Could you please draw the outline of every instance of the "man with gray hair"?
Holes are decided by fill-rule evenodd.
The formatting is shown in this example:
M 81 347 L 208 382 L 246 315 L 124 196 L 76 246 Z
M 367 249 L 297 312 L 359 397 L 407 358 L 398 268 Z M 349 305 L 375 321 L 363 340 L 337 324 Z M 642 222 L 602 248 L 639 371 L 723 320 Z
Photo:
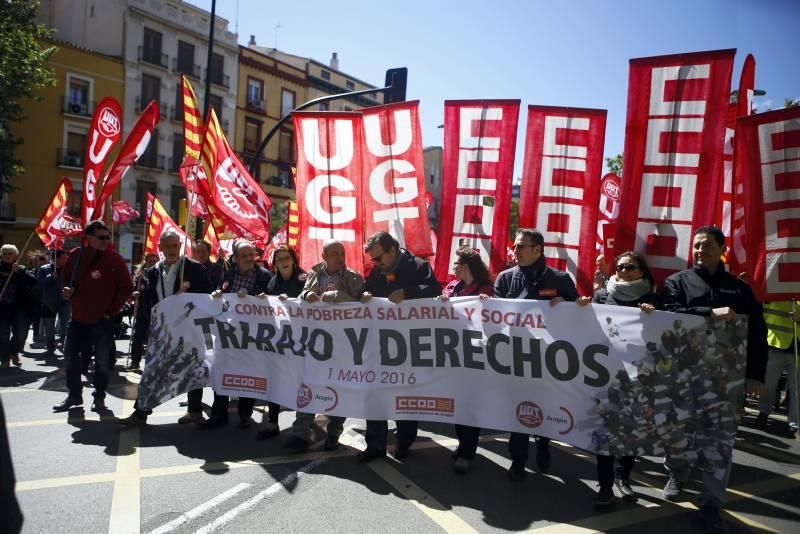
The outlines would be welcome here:
M 345 256 L 345 248 L 342 242 L 337 240 L 329 240 L 323 244 L 322 262 L 312 267 L 300 296 L 302 300 L 311 303 L 323 301 L 328 304 L 359 301 L 364 291 L 365 284 L 364 279 L 360 274 L 346 267 Z M 293 435 L 287 444 L 289 448 L 299 451 L 307 449 L 310 443 L 315 414 L 298 411 L 292 429 Z M 342 433 L 345 417 L 330 415 L 327 427 L 327 433 L 324 449 L 332 451 L 339 447 L 339 437 Z

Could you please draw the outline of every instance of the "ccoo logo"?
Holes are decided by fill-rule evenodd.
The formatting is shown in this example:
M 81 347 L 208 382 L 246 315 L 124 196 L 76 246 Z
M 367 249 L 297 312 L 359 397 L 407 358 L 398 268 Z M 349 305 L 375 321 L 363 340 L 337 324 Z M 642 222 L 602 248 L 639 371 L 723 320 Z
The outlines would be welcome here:
M 541 425 L 544 419 L 542 409 L 536 404 L 529 401 L 524 401 L 519 403 L 516 409 L 516 415 L 519 422 L 523 425 L 529 428 L 535 428 Z

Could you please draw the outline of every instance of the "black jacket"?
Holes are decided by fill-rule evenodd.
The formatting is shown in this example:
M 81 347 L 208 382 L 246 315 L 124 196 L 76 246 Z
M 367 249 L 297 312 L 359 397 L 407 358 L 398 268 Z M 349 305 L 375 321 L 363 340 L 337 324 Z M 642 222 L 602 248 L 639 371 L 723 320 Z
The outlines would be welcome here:
M 272 276 L 270 272 L 257 264 L 252 268 L 256 270 L 256 279 L 254 288 L 252 292 L 253 296 L 263 293 L 268 293 L 268 287 Z M 233 292 L 233 284 L 235 273 L 238 272 L 238 268 L 235 264 L 233 267 L 226 270 L 223 274 L 218 289 L 225 293 L 229 293 Z
M 549 300 L 559 296 L 567 301 L 575 301 L 579 296 L 575 285 L 568 273 L 553 269 L 546 265 L 543 255 L 532 267 L 535 273 L 533 277 L 526 277 L 522 269 L 518 266 L 502 271 L 497 277 L 494 284 L 495 298 Z
M 295 266 L 290 279 L 286 280 L 276 271 L 272 276 L 268 284 L 266 293 L 269 295 L 276 295 L 285 294 L 290 298 L 297 298 L 303 290 L 306 278 L 306 272 Z
M 387 297 L 394 291 L 398 289 L 404 289 L 405 299 L 432 298 L 441 295 L 441 285 L 435 277 L 430 265 L 427 261 L 416 257 L 404 249 L 399 249 L 400 260 L 398 266 L 392 273 L 383 274 L 378 266 L 373 267 L 366 277 L 365 284 L 366 290 L 376 297 Z
M 745 314 L 749 315 L 748 328 L 747 366 L 746 377 L 763 382 L 768 358 L 768 348 L 766 340 L 766 329 L 763 317 L 763 307 L 756 299 L 750 287 L 743 281 L 726 271 L 722 265 L 713 275 L 701 267 L 695 266 L 689 269 L 676 273 L 667 278 L 660 297 L 662 308 L 668 311 L 710 317 L 712 308 L 730 307 L 738 314 Z
M 615 298 L 612 305 L 616 305 L 628 307 L 637 307 L 641 304 L 650 304 L 657 307 L 657 300 L 656 295 L 652 290 L 639 298 L 629 301 L 623 300 L 618 297 Z M 593 302 L 599 304 L 607 304 L 608 290 L 604 288 L 596 290 L 593 296 Z
M 184 258 L 185 263 L 184 266 L 183 281 L 189 283 L 188 293 L 209 294 L 212 290 L 205 268 L 198 262 L 188 258 Z M 140 310 L 144 309 L 145 313 L 149 314 L 149 310 L 159 302 L 160 298 L 159 288 L 161 283 L 161 262 L 145 271 L 145 285 L 139 305 Z M 173 288 L 173 295 L 179 291 L 181 283 L 180 274 L 179 270 Z M 181 269 L 178 263 L 176 268 Z

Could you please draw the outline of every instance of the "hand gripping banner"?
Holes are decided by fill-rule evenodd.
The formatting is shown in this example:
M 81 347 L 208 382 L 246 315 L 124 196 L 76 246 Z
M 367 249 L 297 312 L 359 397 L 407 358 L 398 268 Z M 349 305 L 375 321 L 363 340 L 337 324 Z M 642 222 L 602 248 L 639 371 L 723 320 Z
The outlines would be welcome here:
M 374 107 L 363 110 L 363 127 L 364 139 L 362 151 L 363 172 L 364 232 L 365 238 L 379 231 L 389 231 L 401 245 L 417 256 L 426 257 L 433 254 L 430 238 L 430 229 L 425 201 L 425 172 L 422 139 L 418 110 L 418 100 Z
M 364 272 L 364 228 L 361 142 L 363 138 L 361 113 L 295 112 L 293 117 L 297 148 L 296 194 L 299 211 L 300 233 L 298 240 L 302 266 L 307 269 L 320 261 L 324 241 L 335 239 L 344 243 L 348 267 L 358 272 Z
M 582 294 L 591 295 L 595 265 L 598 210 L 607 110 L 537 106 L 529 106 L 519 218 L 520 227 L 536 228 L 543 233 L 547 260 L 550 266 L 567 272 L 575 278 L 576 285 Z
M 599 454 L 686 457 L 699 467 L 721 476 L 729 463 L 744 389 L 746 317 L 730 321 L 664 312 L 645 314 L 633 308 L 565 303 L 555 306 L 544 302 L 464 297 L 444 303 L 433 300 L 410 300 L 397 305 L 376 297 L 367 304 L 312 304 L 290 299 L 185 294 L 165 299 L 154 308 L 146 363 L 139 389 L 138 407 L 149 409 L 181 393 L 211 384 L 219 394 L 266 399 L 299 411 L 377 420 L 405 419 L 451 423 L 547 436 Z
M 512 183 L 520 100 L 472 100 L 468 101 L 446 101 L 441 200 L 435 273 L 438 279 L 444 281 L 453 277 L 452 267 L 458 247 L 467 246 L 477 250 L 492 272 L 499 272 L 506 267 L 506 247 L 508 238 Z
M 98 181 L 102 175 L 106 160 L 122 135 L 122 109 L 117 100 L 112 97 L 104 97 L 96 107 L 87 138 L 86 159 L 85 157 L 82 214 L 81 218 L 83 225 L 96 218 L 102 218 L 103 206 L 97 203 L 97 195 Z M 95 208 L 99 208 L 98 215 L 95 215 Z
M 709 201 L 717 195 L 722 167 L 722 153 L 733 60 L 735 50 L 716 51 L 636 59 L 630 60 L 627 114 L 624 153 L 624 173 L 621 207 L 615 244 L 618 252 L 634 249 L 646 254 L 651 268 L 658 282 L 691 264 L 692 228 L 713 223 L 716 203 Z
M 744 196 L 745 210 L 749 214 L 747 232 L 748 263 L 751 285 L 759 301 L 776 301 L 797 299 L 800 289 L 800 106 L 738 118 L 736 132 L 736 174 L 744 178 Z

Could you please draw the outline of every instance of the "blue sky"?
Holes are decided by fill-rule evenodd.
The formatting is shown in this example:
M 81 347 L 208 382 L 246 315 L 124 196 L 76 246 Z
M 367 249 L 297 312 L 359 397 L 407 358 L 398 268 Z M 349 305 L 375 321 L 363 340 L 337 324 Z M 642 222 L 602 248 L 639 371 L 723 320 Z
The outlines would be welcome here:
M 748 52 L 756 58 L 756 87 L 768 92 L 755 101 L 760 108 L 781 107 L 785 98 L 800 98 L 800 1 L 708 1 L 596 1 L 406 0 L 402 2 L 358 1 L 337 3 L 315 0 L 298 3 L 261 0 L 217 0 L 217 14 L 230 20 L 230 31 L 238 31 L 240 43 L 245 44 L 254 33 L 259 46 L 276 46 L 276 24 L 278 49 L 326 62 L 337 51 L 341 70 L 369 83 L 382 84 L 387 67 L 407 66 L 409 70 L 407 98 L 420 100 L 424 145 L 442 145 L 443 102 L 448 99 L 513 98 L 522 100 L 515 176 L 520 176 L 525 120 L 524 108 L 531 104 L 600 108 L 609 110 L 604 153 L 611 156 L 623 150 L 629 58 L 736 47 L 733 86 L 738 86 L 739 71 Z M 188 0 L 193 4 L 210 10 L 211 0 Z

